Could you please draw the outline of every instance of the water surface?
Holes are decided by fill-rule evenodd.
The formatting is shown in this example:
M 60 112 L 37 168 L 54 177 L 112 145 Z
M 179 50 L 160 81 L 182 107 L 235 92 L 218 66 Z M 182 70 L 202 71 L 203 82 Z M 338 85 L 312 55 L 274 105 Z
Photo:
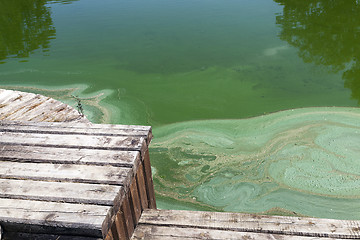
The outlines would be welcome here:
M 359 174 L 357 166 L 358 159 L 357 110 L 349 108 L 305 109 L 252 118 L 277 111 L 308 107 L 357 107 L 360 99 L 359 35 L 360 27 L 360 10 L 358 1 L 230 0 L 226 1 L 210 0 L 191 1 L 139 0 L 92 0 L 64 1 L 28 0 L 8 1 L 2 0 L 0 6 L 0 86 L 41 93 L 75 105 L 72 95 L 77 95 L 83 99 L 85 113 L 93 122 L 152 125 L 155 137 L 150 149 L 159 208 L 199 209 L 315 216 L 351 219 L 360 219 L 355 210 L 360 203 L 356 185 Z M 338 139 L 337 144 L 328 149 L 324 139 Z M 284 113 L 298 117 L 298 122 L 284 118 Z M 282 145 L 280 136 L 297 146 Z M 300 129 L 304 129 L 302 137 L 289 134 Z M 314 174 L 320 166 L 327 166 L 326 171 Z M 275 119 L 279 124 L 272 127 L 269 119 Z M 334 146 L 352 150 L 346 153 Z M 324 121 L 328 113 L 332 122 Z M 296 181 L 308 177 L 309 181 Z M 333 156 L 327 161 L 327 154 Z

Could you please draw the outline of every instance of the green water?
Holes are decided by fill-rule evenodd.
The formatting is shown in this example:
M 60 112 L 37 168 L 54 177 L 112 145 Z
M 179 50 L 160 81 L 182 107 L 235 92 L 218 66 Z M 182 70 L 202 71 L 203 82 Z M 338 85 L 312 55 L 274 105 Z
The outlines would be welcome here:
M 204 208 L 211 207 L 217 210 L 249 212 L 277 213 L 346 219 L 357 219 L 359 215 L 357 210 L 360 206 L 359 196 L 360 192 L 360 109 L 334 107 L 332 108 L 308 108 L 284 111 L 254 118 L 237 120 L 218 120 L 194 121 L 172 124 L 158 128 L 157 139 L 153 144 L 153 154 L 152 159 L 156 166 L 155 181 L 159 194 L 176 198 Z M 167 146 L 166 152 L 162 147 Z
M 159 208 L 186 209 L 197 209 L 327 217 L 346 219 L 359 219 L 360 191 L 358 187 L 360 172 L 358 121 L 359 113 L 357 109 L 360 98 L 360 4 L 356 1 L 230 0 L 226 1 L 212 0 L 149 0 L 87 0 L 69 1 L 23 0 L 0 0 L 0 87 L 42 93 L 76 106 L 71 94 L 83 98 L 85 113 L 92 122 L 153 125 L 154 139 L 150 149 L 158 204 Z M 287 109 L 298 109 L 267 115 L 263 115 Z M 335 108 L 305 108 L 330 106 Z

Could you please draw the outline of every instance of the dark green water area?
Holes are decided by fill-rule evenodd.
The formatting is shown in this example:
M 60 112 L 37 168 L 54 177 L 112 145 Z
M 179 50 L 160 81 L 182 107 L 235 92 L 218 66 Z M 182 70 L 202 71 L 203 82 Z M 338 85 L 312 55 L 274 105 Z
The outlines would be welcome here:
M 158 208 L 227 211 L 349 219 L 360 219 L 360 79 L 360 2 L 356 0 L 160 0 L 53 0 L 0 0 L 0 87 L 45 94 L 76 107 L 75 95 L 83 99 L 84 112 L 92 122 L 152 125 L 154 136 L 150 151 Z

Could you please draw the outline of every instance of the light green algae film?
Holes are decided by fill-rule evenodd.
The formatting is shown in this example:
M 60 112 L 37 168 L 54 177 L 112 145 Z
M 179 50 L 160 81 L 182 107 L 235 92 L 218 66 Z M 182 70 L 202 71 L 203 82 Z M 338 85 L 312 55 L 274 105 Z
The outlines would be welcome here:
M 360 12 L 359 1 L 295 0 L 131 0 L 22 0 L 12 1 L 0 0 L 0 87 L 38 93 L 55 98 L 76 107 L 76 98 L 81 99 L 84 112 L 90 121 L 100 123 L 153 125 L 154 138 L 150 150 L 158 208 L 228 211 L 290 215 L 300 215 L 346 219 L 360 219 L 357 210 L 360 206 L 359 181 L 359 143 L 358 130 L 360 91 L 360 50 L 359 46 Z
M 156 135 L 152 145 L 152 160 L 155 166 L 154 181 L 158 194 L 166 199 L 170 198 L 196 205 L 200 208 L 212 208 L 216 210 L 265 213 L 277 213 L 332 218 L 359 219 L 360 214 L 357 210 L 360 206 L 360 110 L 356 108 L 335 108 L 308 108 L 284 111 L 254 118 L 238 120 L 220 120 L 194 121 L 167 125 L 156 129 Z

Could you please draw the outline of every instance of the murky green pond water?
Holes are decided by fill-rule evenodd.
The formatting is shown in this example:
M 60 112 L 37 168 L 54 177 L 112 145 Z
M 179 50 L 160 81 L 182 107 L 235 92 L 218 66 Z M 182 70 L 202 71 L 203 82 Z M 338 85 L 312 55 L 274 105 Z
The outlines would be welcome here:
M 360 189 L 360 112 L 357 108 L 360 98 L 360 3 L 356 1 L 293 0 L 165 0 L 92 0 L 64 1 L 26 0 L 0 0 L 0 86 L 45 94 L 74 105 L 73 94 L 83 98 L 85 113 L 93 122 L 152 125 L 155 137 L 150 149 L 159 208 L 190 209 L 300 215 L 346 219 L 360 219 Z M 296 109 L 268 115 L 270 113 L 289 109 Z

